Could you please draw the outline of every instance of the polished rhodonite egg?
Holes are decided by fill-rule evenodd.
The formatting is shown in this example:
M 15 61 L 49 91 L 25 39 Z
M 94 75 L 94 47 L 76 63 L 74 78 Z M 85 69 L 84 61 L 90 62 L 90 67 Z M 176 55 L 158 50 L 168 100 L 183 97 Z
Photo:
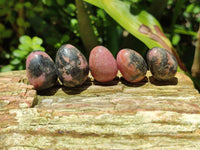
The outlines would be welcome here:
M 26 62 L 26 66 L 27 76 L 29 81 L 31 85 L 33 85 L 36 90 L 39 90 L 46 89 L 53 86 L 56 83 L 57 79 L 56 67 L 53 61 L 48 54 L 42 51 L 32 51 L 27 58 Z
M 172 54 L 168 51 L 162 48 L 158 47 L 153 47 L 155 48 L 150 49 L 147 54 L 147 62 L 150 70 L 154 78 L 158 80 L 169 80 L 174 77 L 177 71 L 177 61 L 174 55 Z
M 60 79 L 64 86 L 69 87 L 74 87 L 80 85 L 82 85 L 86 80 L 88 76 L 89 71 L 89 67 L 86 59 L 82 53 L 76 48 L 73 46 L 69 44 L 68 44 L 61 46 L 58 50 L 56 56 L 56 65 L 59 79 Z
M 147 69 L 147 65 L 145 61 L 141 55 L 137 52 L 133 50 L 129 49 L 121 49 L 117 55 L 117 62 L 118 68 L 120 71 L 123 77 L 129 82 L 138 82 L 142 80 L 146 75 Z
M 106 82 L 111 81 L 116 77 L 117 73 L 118 70 L 116 61 L 112 54 L 106 47 L 102 46 L 97 46 L 92 49 L 92 50 L 89 57 L 89 66 L 91 73 L 95 80 L 99 81 L 100 82 Z

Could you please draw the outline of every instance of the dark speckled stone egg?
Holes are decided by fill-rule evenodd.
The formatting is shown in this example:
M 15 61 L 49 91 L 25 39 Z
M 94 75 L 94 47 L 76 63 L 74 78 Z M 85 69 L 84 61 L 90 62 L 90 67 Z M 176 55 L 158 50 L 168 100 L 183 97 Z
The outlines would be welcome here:
M 73 87 L 81 85 L 85 82 L 88 76 L 89 71 L 89 67 L 86 59 L 82 53 L 76 48 L 73 46 L 69 44 L 68 44 L 61 46 L 58 50 L 56 56 L 56 65 L 59 79 L 63 84 L 64 86 L 69 87 Z
M 49 88 L 53 86 L 56 83 L 57 79 L 56 67 L 53 61 L 48 54 L 42 51 L 32 51 L 27 58 L 26 62 L 26 66 L 27 76 L 29 81 L 31 85 L 33 85 L 36 90 L 40 90 Z
M 121 49 L 117 55 L 117 62 L 118 68 L 123 76 L 128 82 L 132 82 L 132 83 L 141 81 L 146 75 L 147 69 L 147 65 L 145 61 L 141 55 L 135 51 L 130 49 Z
M 174 77 L 177 71 L 177 61 L 174 55 L 172 54 L 168 51 L 162 48 L 158 47 L 153 47 L 155 48 L 150 49 L 147 54 L 147 62 L 150 70 L 154 78 L 158 80 L 169 80 Z

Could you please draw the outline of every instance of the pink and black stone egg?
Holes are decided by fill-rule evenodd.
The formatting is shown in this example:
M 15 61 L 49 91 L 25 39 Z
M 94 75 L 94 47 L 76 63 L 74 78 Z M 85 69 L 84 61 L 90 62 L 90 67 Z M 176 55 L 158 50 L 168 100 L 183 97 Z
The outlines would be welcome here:
M 82 53 L 75 47 L 69 44 L 68 44 L 61 46 L 58 50 L 56 56 L 56 65 L 59 79 L 63 84 L 64 86 L 69 87 L 73 87 L 81 85 L 85 82 L 88 76 L 89 71 L 89 67 L 86 59 Z
M 26 66 L 27 76 L 29 81 L 31 85 L 33 85 L 36 90 L 41 90 L 46 89 L 51 87 L 55 84 L 57 80 L 57 76 L 56 67 L 53 61 L 48 54 L 42 51 L 32 51 L 27 58 L 26 62 Z
M 174 55 L 172 54 L 168 51 L 162 48 L 158 47 L 153 47 L 155 48 L 150 49 L 147 54 L 147 62 L 150 70 L 154 78 L 161 81 L 164 81 L 172 79 L 175 75 L 177 71 L 177 61 Z
M 121 49 L 117 55 L 117 62 L 118 68 L 120 71 L 122 75 L 128 82 L 132 82 L 133 83 L 141 81 L 146 75 L 147 69 L 147 65 L 145 61 L 141 55 L 137 52 L 133 50 L 129 49 Z

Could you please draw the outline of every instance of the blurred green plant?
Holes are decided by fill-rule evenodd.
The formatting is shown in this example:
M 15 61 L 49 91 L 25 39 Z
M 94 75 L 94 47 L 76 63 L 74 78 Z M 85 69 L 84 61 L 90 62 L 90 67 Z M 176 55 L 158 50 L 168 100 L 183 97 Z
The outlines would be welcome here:
M 41 0 L 43 1 L 38 0 L 34 1 L 28 0 L 18 0 L 20 1 L 12 0 L 7 1 L 5 0 L 1 0 L 0 3 L 0 68 L 7 65 L 11 62 L 11 56 L 13 52 L 19 44 L 19 38 L 23 35 L 27 35 L 32 37 L 36 35 L 43 39 L 43 44 L 49 55 L 54 59 L 56 51 L 63 43 L 70 43 L 78 47 L 84 53 L 83 45 L 80 39 L 78 29 L 78 21 L 76 17 L 76 7 L 73 0 L 63 1 L 65 0 L 55 0 L 57 1 L 49 0 Z M 5 69 L 0 69 L 1 70 L 7 70 Z M 22 67 L 19 67 L 20 70 Z
M 123 1 L 119 0 L 108 0 L 110 1 L 104 0 L 85 0 L 85 1 L 102 9 L 103 9 L 114 19 L 125 29 L 141 41 L 147 46 L 151 49 L 153 47 L 162 47 L 168 50 L 173 53 L 176 57 L 178 61 L 181 68 L 185 70 L 186 70 L 184 65 L 181 61 L 175 50 L 172 46 L 171 42 L 169 40 L 164 34 L 160 24 L 152 15 L 144 10 L 141 9 L 137 12 L 134 10 L 131 11 L 131 7 L 132 1 L 130 0 Z
M 13 0 L 5 1 L 7 0 L 1 0 L 0 3 L 0 68 L 9 64 L 14 50 L 19 46 L 19 37 L 25 34 L 31 37 L 36 35 L 43 39 L 43 45 L 45 48 L 47 53 L 54 59 L 56 51 L 62 44 L 69 43 L 74 45 L 82 51 L 86 56 L 90 50 L 87 49 L 84 43 L 84 38 L 81 34 L 79 25 L 82 21 L 78 18 L 77 11 L 78 10 L 77 5 L 74 0 L 37 0 L 33 1 L 29 0 L 21 0 L 17 1 Z M 161 24 L 167 38 L 170 39 L 172 46 L 177 49 L 178 54 L 188 70 L 190 70 L 192 65 L 194 54 L 196 35 L 200 21 L 199 16 L 200 4 L 199 0 L 124 0 L 120 0 L 121 3 L 126 3 L 124 8 L 130 8 L 131 15 L 141 17 L 136 17 L 132 20 L 138 23 L 137 19 L 145 25 L 144 18 L 150 18 L 149 15 L 154 16 L 152 21 L 155 23 L 155 16 L 158 23 L 155 25 Z M 124 29 L 115 19 L 108 15 L 109 7 L 102 8 L 94 7 L 88 3 L 84 2 L 85 11 L 89 17 L 92 28 L 99 44 L 106 46 L 115 56 L 121 48 L 128 47 L 140 52 L 144 57 L 148 48 L 148 47 L 135 37 Z M 119 12 L 117 9 L 113 10 L 113 14 L 117 17 L 114 13 Z M 111 3 L 113 0 L 109 1 L 103 0 L 107 3 Z M 155 29 L 154 31 L 151 25 L 151 30 L 155 35 Z M 154 43 L 150 39 L 149 44 Z M 85 34 L 89 37 L 92 34 Z
M 11 55 L 10 56 L 10 60 L 11 58 L 9 65 L 6 65 L 1 68 L 1 72 L 4 72 L 14 70 L 20 70 L 25 69 L 26 62 L 26 58 L 30 52 L 37 50 L 45 51 L 45 48 L 40 45 L 43 43 L 43 40 L 40 38 L 36 36 L 35 36 L 32 38 L 27 35 L 26 35 L 19 37 L 20 44 L 19 44 L 17 49 L 13 50 Z

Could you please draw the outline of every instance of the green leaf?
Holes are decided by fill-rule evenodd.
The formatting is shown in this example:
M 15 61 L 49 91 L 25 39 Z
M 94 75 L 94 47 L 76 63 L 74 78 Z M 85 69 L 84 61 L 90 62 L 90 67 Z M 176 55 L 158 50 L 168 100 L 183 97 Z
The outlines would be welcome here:
M 18 46 L 18 50 L 19 49 L 23 51 L 30 51 L 31 48 L 29 47 L 32 45 L 25 44 L 21 44 Z
M 56 0 L 58 4 L 62 6 L 63 5 L 65 4 L 65 0 Z
M 24 4 L 22 3 L 17 3 L 15 6 L 15 10 L 18 11 L 24 7 Z
M 191 31 L 189 31 L 185 29 L 178 28 L 173 30 L 175 31 L 173 32 L 180 34 L 188 35 L 197 37 L 197 32 Z
M 102 3 L 102 0 L 83 0 L 95 6 L 103 9 L 104 7 Z
M 106 16 L 105 11 L 101 10 L 103 9 L 98 9 L 97 12 L 97 16 L 101 18 L 105 21 L 106 21 Z
M 179 42 L 181 38 L 179 34 L 175 34 L 172 38 L 172 44 L 174 45 L 178 45 Z
M 193 12 L 195 14 L 199 14 L 200 12 L 200 6 L 195 6 Z
M 37 44 L 32 46 L 33 51 L 38 50 L 45 51 L 45 49 L 41 46 Z
M 44 41 L 40 38 L 36 36 L 35 35 L 32 39 L 32 44 L 35 45 L 41 45 L 43 42 Z
M 51 1 L 53 0 L 42 0 L 43 3 L 48 6 L 51 6 L 53 2 Z
M 26 8 L 31 8 L 32 6 L 33 5 L 29 2 L 25 2 L 24 5 Z
M 64 11 L 68 14 L 72 16 L 76 15 L 75 14 L 76 7 L 73 3 L 69 3 L 67 7 L 68 8 L 64 8 Z
M 193 12 L 194 6 L 195 8 L 194 4 L 191 4 L 187 6 L 186 11 L 186 12 L 190 13 Z
M 11 71 L 15 68 L 14 67 L 13 65 L 5 65 L 7 66 L 3 66 L 0 70 L 2 72 L 6 72 Z
M 17 18 L 17 25 L 19 26 L 23 26 L 24 24 L 24 19 L 22 17 L 18 17 L 20 18 Z
M 25 44 L 30 46 L 31 44 L 32 46 L 32 40 L 29 36 L 25 35 L 23 36 L 21 36 L 19 40 L 21 44 Z
M 1 23 L 0 24 L 0 32 L 1 32 L 5 30 L 5 26 Z
M 1 38 L 8 38 L 11 37 L 12 33 L 13 33 L 13 31 L 9 29 L 6 29 L 4 28 L 4 30 L 1 31 L 1 29 L 0 29 L 0 36 Z M 1 27 L 0 27 L 1 28 Z
M 16 65 L 17 65 L 21 63 L 21 60 L 19 58 L 15 58 L 9 62 L 11 63 L 9 64 Z
M 69 35 L 64 35 L 61 40 L 62 43 L 67 42 L 71 39 L 70 38 Z
M 21 58 L 25 58 L 29 52 L 30 51 L 23 51 L 19 49 L 17 49 L 13 51 L 13 55 L 16 57 Z

